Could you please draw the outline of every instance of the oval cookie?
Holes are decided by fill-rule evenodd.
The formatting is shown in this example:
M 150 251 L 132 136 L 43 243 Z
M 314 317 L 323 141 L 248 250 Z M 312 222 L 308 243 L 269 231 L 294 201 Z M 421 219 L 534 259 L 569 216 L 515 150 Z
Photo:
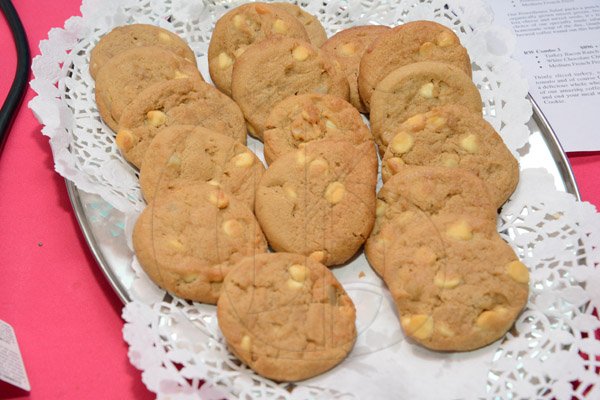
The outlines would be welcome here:
M 370 109 L 371 97 L 373 92 L 381 80 L 397 68 L 413 63 L 427 61 L 435 61 L 450 64 L 463 71 L 467 76 L 471 77 L 471 66 L 470 59 L 466 50 L 461 44 L 457 36 L 449 28 L 432 21 L 412 21 L 396 27 L 378 37 L 366 51 L 361 61 L 358 79 L 358 85 L 361 98 L 367 109 Z
M 344 263 L 353 256 L 367 237 L 373 225 L 375 206 L 375 189 L 377 170 L 377 159 L 373 143 L 367 142 L 356 146 L 344 141 L 321 141 L 310 143 L 300 149 L 282 156 L 270 165 L 260 182 L 255 201 L 256 215 L 272 248 L 277 251 L 291 252 L 310 256 L 328 266 Z
M 412 118 L 422 118 L 422 128 L 417 130 L 412 129 L 414 125 L 402 124 L 388 146 L 382 161 L 382 178 L 384 182 L 406 165 L 435 165 L 453 168 L 464 168 L 475 174 L 485 182 L 494 204 L 498 208 L 505 202 L 515 189 L 519 179 L 519 168 L 518 163 L 493 127 L 479 114 L 474 113 L 460 105 L 445 105 L 424 114 L 418 114 Z
M 101 38 L 91 52 L 90 59 L 90 73 L 93 79 L 101 67 L 116 55 L 128 49 L 143 46 L 158 46 L 170 51 L 181 57 L 186 59 L 195 64 L 196 64 L 196 58 L 194 53 L 185 41 L 177 35 L 167 30 L 154 25 L 142 24 L 133 24 L 116 27 Z
M 238 57 L 252 44 L 273 36 L 286 36 L 308 40 L 307 32 L 300 21 L 282 9 L 265 3 L 248 3 L 235 8 L 225 14 L 218 20 L 212 33 L 208 51 L 208 62 L 210 75 L 216 87 L 231 97 L 231 84 L 233 64 Z
M 317 17 L 305 11 L 299 6 L 295 4 L 282 2 L 269 3 L 270 4 L 282 9 L 297 18 L 303 25 L 308 35 L 309 42 L 316 47 L 321 47 L 327 39 L 327 35 L 323 26 L 320 22 Z
M 270 253 L 244 259 L 237 264 L 226 277 L 217 307 L 217 314 L 219 326 L 231 350 L 247 365 L 262 376 L 279 381 L 295 381 L 310 378 L 328 370 L 342 361 L 351 350 L 356 338 L 355 318 L 356 312 L 353 303 L 333 274 L 322 264 L 301 255 L 284 253 Z
M 357 26 L 340 31 L 330 38 L 322 45 L 321 49 L 328 52 L 336 57 L 344 69 L 349 83 L 350 91 L 350 101 L 360 112 L 365 113 L 369 111 L 361 100 L 358 90 L 358 78 L 360 62 L 364 53 L 377 37 L 391 29 L 387 26 L 375 25 L 364 26 Z
M 202 81 L 202 77 L 195 64 L 181 57 L 170 51 L 158 46 L 132 48 L 121 52 L 105 63 L 96 76 L 95 95 L 97 106 L 101 117 L 112 130 L 117 131 L 119 122 L 124 109 L 134 100 L 139 93 L 153 84 L 180 78 L 190 78 Z
M 126 159 L 139 168 L 142 163 L 147 148 L 156 134 L 166 127 L 178 125 L 195 125 L 216 131 L 230 137 L 243 144 L 246 144 L 246 129 L 243 115 L 235 102 L 207 83 L 190 79 L 178 79 L 155 84 L 141 92 L 123 112 L 120 122 L 120 126 L 116 139 L 117 145 Z
M 278 103 L 271 112 L 267 121 L 267 129 L 264 133 L 264 153 L 266 161 L 270 163 L 280 156 L 296 149 L 303 144 L 318 140 L 344 140 L 354 144 L 358 144 L 373 140 L 370 132 L 357 111 L 350 103 L 336 96 L 312 93 L 295 96 L 291 96 Z
M 233 70 L 232 85 L 232 94 L 234 99 L 240 106 L 249 125 L 249 132 L 260 139 L 266 127 L 266 121 L 270 112 L 278 102 L 292 95 L 311 93 L 329 94 L 348 99 L 349 90 L 347 81 L 339 63 L 330 61 L 326 53 L 304 41 L 280 36 L 264 40 L 248 48 L 246 52 L 238 58 Z
M 161 131 L 152 141 L 147 151 L 140 172 L 140 185 L 143 195 L 150 203 L 157 193 L 180 186 L 187 186 L 199 183 L 207 183 L 221 188 L 245 204 L 253 211 L 255 191 L 265 170 L 263 165 L 256 155 L 245 146 L 231 138 L 217 132 L 205 128 L 186 125 L 170 126 Z
M 267 249 L 264 237 L 253 214 L 247 206 L 218 188 L 207 184 L 197 184 L 192 186 L 175 188 L 158 193 L 140 215 L 135 225 L 133 233 L 133 244 L 136 255 L 142 268 L 155 283 L 171 293 L 186 299 L 205 303 L 216 304 L 219 296 L 224 278 L 233 265 L 244 257 L 265 253 Z
M 453 66 L 441 63 L 431 62 L 423 62 L 408 65 L 395 70 L 379 83 L 373 94 L 370 117 L 372 133 L 379 146 L 380 155 L 383 155 L 390 140 L 398 131 L 398 126 L 403 123 L 414 124 L 414 129 L 420 129 L 421 123 L 421 118 L 407 120 L 414 115 L 426 112 L 436 107 L 448 104 L 461 104 L 471 111 L 481 113 L 482 107 L 482 101 L 478 90 L 469 77 Z
M 496 232 L 495 208 L 482 181 L 466 170 L 437 167 L 406 167 L 387 181 L 378 196 L 379 211 L 376 226 L 366 245 L 366 253 L 369 261 L 383 278 L 395 301 L 404 333 L 412 339 L 430 349 L 448 351 L 468 351 L 484 346 L 498 339 L 508 331 L 527 301 L 529 275 L 526 267 L 520 262 L 512 249 Z

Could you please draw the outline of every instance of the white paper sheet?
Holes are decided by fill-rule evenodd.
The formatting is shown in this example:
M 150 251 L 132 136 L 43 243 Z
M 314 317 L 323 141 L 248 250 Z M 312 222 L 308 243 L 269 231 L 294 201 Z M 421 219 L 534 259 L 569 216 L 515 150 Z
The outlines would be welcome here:
M 16 338 L 13 328 L 7 323 L 1 320 L 0 321 L 0 380 L 1 380 L 27 391 L 30 391 L 30 386 Z
M 522 65 L 530 86 L 530 93 L 557 134 L 565 151 L 600 151 L 600 31 L 600 0 L 487 0 L 495 15 L 495 23 L 513 30 L 516 36 L 516 47 L 515 56 Z

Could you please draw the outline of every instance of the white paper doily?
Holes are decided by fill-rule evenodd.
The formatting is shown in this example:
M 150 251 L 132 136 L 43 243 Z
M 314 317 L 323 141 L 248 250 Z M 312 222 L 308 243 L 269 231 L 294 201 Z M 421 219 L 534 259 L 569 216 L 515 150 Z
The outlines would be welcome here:
M 217 325 L 214 306 L 194 304 L 167 296 L 148 279 L 134 260 L 131 267 L 136 276 L 131 291 L 133 299 L 123 310 L 125 339 L 130 345 L 130 361 L 143 372 L 144 384 L 160 398 L 218 399 L 223 397 L 246 399 L 278 398 L 289 399 L 466 399 L 599 398 L 600 391 L 596 369 L 600 368 L 600 341 L 594 340 L 594 331 L 600 328 L 600 321 L 592 314 L 600 302 L 600 271 L 596 268 L 600 260 L 600 215 L 588 204 L 576 202 L 572 196 L 556 191 L 546 170 L 522 170 L 519 187 L 501 213 L 497 227 L 531 270 L 531 293 L 528 307 L 504 340 L 472 353 L 438 354 L 407 343 L 400 330 L 391 300 L 381 280 L 373 273 L 363 256 L 334 271 L 357 305 L 359 337 L 355 349 L 342 364 L 330 372 L 301 383 L 293 390 L 258 376 L 235 360 L 228 352 Z M 123 224 L 110 224 L 110 236 L 124 241 L 137 214 L 144 206 L 134 170 L 122 159 L 115 147 L 113 134 L 100 120 L 94 101 L 93 81 L 88 72 L 89 52 L 100 36 L 119 24 L 139 22 L 157 24 L 182 36 L 196 52 L 203 75 L 208 78 L 205 54 L 215 20 L 236 3 L 216 0 L 84 0 L 81 17 L 70 18 L 63 29 L 51 29 L 48 40 L 40 43 L 41 55 L 33 60 L 34 78 L 30 85 L 39 95 L 29 103 L 50 139 L 56 170 L 84 191 L 98 194 L 112 207 L 125 213 Z M 516 62 L 510 58 L 515 40 L 507 31 L 493 26 L 490 11 L 477 0 L 425 1 L 327 0 L 300 2 L 308 11 L 318 16 L 330 35 L 346 27 L 364 24 L 396 25 L 415 19 L 432 19 L 453 28 L 469 51 L 474 67 L 473 79 L 482 93 L 485 117 L 498 130 L 514 154 L 527 143 L 529 132 L 525 124 L 531 118 L 531 107 L 525 98 L 528 89 Z M 255 141 L 251 144 L 256 151 L 262 150 Z M 114 234 L 115 225 L 124 231 Z

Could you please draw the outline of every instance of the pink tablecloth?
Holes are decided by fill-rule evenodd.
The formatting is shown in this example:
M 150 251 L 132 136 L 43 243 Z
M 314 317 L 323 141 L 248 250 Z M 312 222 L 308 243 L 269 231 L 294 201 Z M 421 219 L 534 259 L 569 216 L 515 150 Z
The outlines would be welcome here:
M 30 395 L 0 382 L 0 398 L 65 399 L 144 399 L 153 397 L 143 386 L 140 373 L 127 360 L 127 347 L 122 338 L 121 304 L 97 266 L 78 227 L 68 199 L 63 179 L 54 172 L 52 156 L 47 139 L 41 135 L 39 125 L 26 105 L 34 94 L 29 90 L 14 125 L 0 160 L 0 318 L 14 326 L 32 386 Z M 32 56 L 39 54 L 38 44 L 52 27 L 62 27 L 68 17 L 79 14 L 81 0 L 45 1 L 16 0 L 15 4 L 28 33 Z M 600 173 L 600 152 L 569 155 L 584 200 L 600 205 L 600 188 L 597 177 Z M 5 21 L 0 18 L 0 101 L 4 99 L 11 83 L 16 63 L 15 52 Z

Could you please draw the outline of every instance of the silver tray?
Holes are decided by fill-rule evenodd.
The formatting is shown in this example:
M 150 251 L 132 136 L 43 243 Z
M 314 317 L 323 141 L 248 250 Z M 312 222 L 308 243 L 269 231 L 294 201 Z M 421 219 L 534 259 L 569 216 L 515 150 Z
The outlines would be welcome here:
M 130 290 L 134 278 L 134 274 L 130 267 L 132 252 L 128 247 L 124 236 L 124 215 L 109 205 L 98 195 L 87 193 L 79 189 L 70 181 L 66 180 L 68 194 L 80 227 L 89 246 L 98 264 L 118 296 L 125 303 L 130 301 Z M 554 132 L 538 106 L 529 96 L 533 109 L 533 116 L 527 124 L 531 132 L 528 143 L 520 153 L 520 169 L 544 167 L 554 178 L 555 185 L 558 190 L 571 193 L 580 201 L 580 194 L 567 158 Z

